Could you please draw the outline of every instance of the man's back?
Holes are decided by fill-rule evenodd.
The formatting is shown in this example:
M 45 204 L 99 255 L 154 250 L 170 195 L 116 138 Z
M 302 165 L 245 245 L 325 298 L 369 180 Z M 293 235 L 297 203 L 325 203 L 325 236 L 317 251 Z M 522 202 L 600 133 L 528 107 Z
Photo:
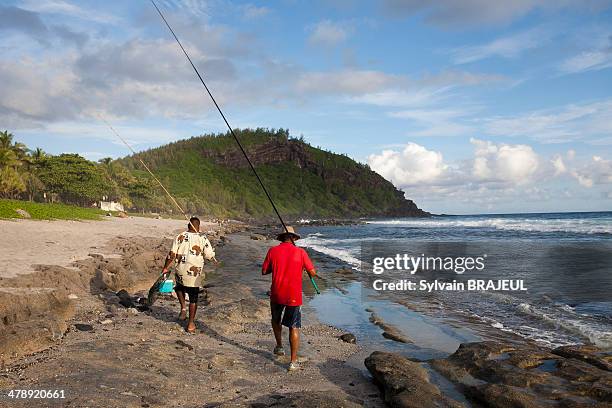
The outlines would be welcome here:
M 298 306 L 302 304 L 302 274 L 304 269 L 311 271 L 314 270 L 313 264 L 304 250 L 296 246 L 289 242 L 283 242 L 277 246 L 270 248 L 262 266 L 263 274 L 272 272 L 271 300 L 273 303 L 290 306 Z
M 204 259 L 214 259 L 215 253 L 208 239 L 198 233 L 188 231 L 180 234 L 175 238 L 171 251 L 176 255 L 176 283 L 182 286 L 192 287 L 196 287 L 200 286 L 204 276 L 202 271 L 204 263 Z

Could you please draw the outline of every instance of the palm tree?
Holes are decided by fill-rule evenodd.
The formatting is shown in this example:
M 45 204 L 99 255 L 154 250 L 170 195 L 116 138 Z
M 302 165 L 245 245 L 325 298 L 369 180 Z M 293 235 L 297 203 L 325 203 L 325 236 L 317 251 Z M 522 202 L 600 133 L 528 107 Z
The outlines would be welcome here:
M 38 148 L 32 152 L 22 143 L 18 142 L 14 142 L 14 135 L 6 130 L 0 133 L 0 194 L 3 196 L 13 198 L 26 192 L 30 201 L 34 199 L 34 197 L 44 186 L 36 175 L 36 170 L 40 162 L 45 156 L 44 150 Z
M 13 135 L 13 134 L 5 130 L 5 131 L 0 132 L 0 149 L 10 149 L 12 145 Z
M 44 159 L 47 155 L 45 151 L 42 148 L 38 147 L 34 150 L 30 151 L 30 154 L 34 162 L 39 162 Z
M 12 150 L 4 148 L 0 148 L 0 169 L 11 167 L 13 168 L 18 166 L 18 159 L 14 152 Z

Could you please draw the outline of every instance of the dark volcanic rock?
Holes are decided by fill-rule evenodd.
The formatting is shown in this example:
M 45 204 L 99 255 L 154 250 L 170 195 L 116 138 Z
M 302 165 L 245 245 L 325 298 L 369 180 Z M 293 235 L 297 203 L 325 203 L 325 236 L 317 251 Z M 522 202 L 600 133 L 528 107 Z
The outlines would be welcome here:
M 121 290 L 115 294 L 120 299 L 119 303 L 123 306 L 127 308 L 134 308 L 137 306 L 136 305 L 130 294 L 125 290 Z
M 394 326 L 388 324 L 379 316 L 376 313 L 372 312 L 369 320 L 374 324 L 380 327 L 383 331 L 382 336 L 386 338 L 397 342 L 404 343 L 411 343 L 413 342 L 398 329 Z
M 573 358 L 581 360 L 593 365 L 603 370 L 612 371 L 612 356 L 603 354 L 597 347 L 589 345 L 570 345 L 559 347 L 553 350 L 552 353 L 566 358 Z
M 348 333 L 341 335 L 340 338 L 343 341 L 347 343 L 355 344 L 356 342 L 356 338 L 353 334 L 349 333 Z
M 94 327 L 92 325 L 88 324 L 77 323 L 73 325 L 77 330 L 81 331 L 85 331 L 89 332 L 94 331 Z
M 538 408 L 541 406 L 537 399 L 521 388 L 497 384 L 487 384 L 482 385 L 469 388 L 468 396 L 475 400 L 485 403 L 486 406 L 497 407 Z
M 468 398 L 479 404 L 492 407 L 537 407 L 550 406 L 573 407 L 612 406 L 612 373 L 606 369 L 610 356 L 592 346 L 567 346 L 556 349 L 551 352 L 533 345 L 514 346 L 495 342 L 463 343 L 455 353 L 447 358 L 430 361 L 430 365 L 450 380 L 456 383 Z
M 386 338 L 397 342 L 404 343 L 412 343 L 412 341 L 405 336 L 396 328 L 392 326 L 386 324 L 381 327 L 385 330 L 382 334 L 382 336 Z
M 391 407 L 414 408 L 455 407 L 462 407 L 463 405 L 444 396 L 437 386 L 430 382 L 428 372 L 421 364 L 411 361 L 397 353 L 375 352 L 365 359 L 365 364 L 376 382 L 380 385 L 384 392 L 384 399 Z

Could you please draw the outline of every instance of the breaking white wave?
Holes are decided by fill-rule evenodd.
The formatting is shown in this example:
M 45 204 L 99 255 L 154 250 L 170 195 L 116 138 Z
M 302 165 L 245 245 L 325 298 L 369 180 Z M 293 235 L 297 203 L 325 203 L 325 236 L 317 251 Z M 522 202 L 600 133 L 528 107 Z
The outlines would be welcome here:
M 349 264 L 355 269 L 360 269 L 361 262 L 357 257 L 355 251 L 359 251 L 359 247 L 354 247 L 351 249 L 337 248 L 333 248 L 329 245 L 337 244 L 344 240 L 324 239 L 315 234 L 312 234 L 305 238 L 300 240 L 300 245 L 310 248 L 316 251 L 338 259 Z
M 565 316 L 556 316 L 545 311 L 535 306 L 526 303 L 522 303 L 517 306 L 519 311 L 525 314 L 536 318 L 558 328 L 561 328 L 568 332 L 576 334 L 587 339 L 598 347 L 607 348 L 612 347 L 612 332 L 595 327 L 590 323 Z
M 534 232 L 559 232 L 589 234 L 612 234 L 612 219 L 607 218 L 595 219 L 549 219 L 515 218 L 457 219 L 445 218 L 443 219 L 406 219 L 386 220 L 368 221 L 367 224 L 378 225 L 383 225 L 420 228 L 489 228 L 499 230 L 504 230 Z

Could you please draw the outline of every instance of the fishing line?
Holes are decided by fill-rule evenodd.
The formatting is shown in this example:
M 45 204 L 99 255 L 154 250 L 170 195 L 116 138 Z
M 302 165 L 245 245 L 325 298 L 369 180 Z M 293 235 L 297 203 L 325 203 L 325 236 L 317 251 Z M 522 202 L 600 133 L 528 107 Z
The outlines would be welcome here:
M 177 36 L 174 31 L 157 5 L 154 0 L 150 0 L 165 24 L 171 33 L 204 87 L 224 121 L 230 132 L 236 142 L 263 190 L 271 204 L 277 216 L 286 232 L 289 232 L 286 225 L 279 212 L 272 198 L 243 147 L 243 146 L 227 119 L 206 83 Z
M 286 233 L 290 233 L 272 198 L 255 168 L 244 148 L 238 137 L 229 123 L 226 117 L 203 78 L 176 34 L 154 0 L 150 0 L 150 1 L 169 30 L 193 69 L 211 99 L 226 125 L 230 133 L 236 142 L 242 153 L 249 165 L 271 205 Z M 317 294 L 321 293 L 320 292 L 313 278 L 310 277 L 311 282 Z
M 136 152 L 128 142 L 122 137 L 119 134 L 107 120 L 99 114 L 100 118 L 109 128 L 128 148 L 132 152 L 134 156 L 142 165 L 146 170 L 159 185 L 179 210 L 192 227 L 194 231 L 199 231 L 195 227 L 191 221 L 189 216 L 185 212 L 178 202 L 174 198 L 162 183 L 149 168 L 143 160 L 138 156 Z

